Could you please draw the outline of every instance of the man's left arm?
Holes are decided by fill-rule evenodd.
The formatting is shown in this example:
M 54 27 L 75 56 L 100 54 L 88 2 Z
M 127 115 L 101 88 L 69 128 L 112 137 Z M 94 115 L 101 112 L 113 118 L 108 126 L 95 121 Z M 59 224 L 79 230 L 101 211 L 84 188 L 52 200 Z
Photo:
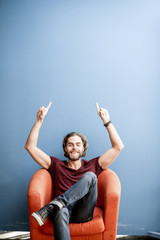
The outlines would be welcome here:
M 105 125 L 109 135 L 111 143 L 111 148 L 107 150 L 104 154 L 100 156 L 99 161 L 99 165 L 104 169 L 105 169 L 113 162 L 124 147 L 124 146 L 121 139 L 120 138 L 115 128 L 110 120 L 109 114 L 107 110 L 99 107 L 98 103 L 96 103 L 97 111 L 102 120 L 104 125 Z

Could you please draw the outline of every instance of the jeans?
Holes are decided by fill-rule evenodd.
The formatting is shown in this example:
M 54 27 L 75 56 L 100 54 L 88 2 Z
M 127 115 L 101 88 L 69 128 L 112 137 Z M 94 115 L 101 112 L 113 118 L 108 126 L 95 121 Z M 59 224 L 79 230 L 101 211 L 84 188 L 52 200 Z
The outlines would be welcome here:
M 97 199 L 97 176 L 92 172 L 86 172 L 77 183 L 76 183 L 68 190 L 56 199 L 62 202 L 63 202 L 64 206 L 63 208 L 51 214 L 50 217 L 53 223 L 55 240 L 70 240 L 69 226 L 69 222 L 75 223 L 79 223 L 88 221 L 92 219 L 93 218 L 93 214 Z

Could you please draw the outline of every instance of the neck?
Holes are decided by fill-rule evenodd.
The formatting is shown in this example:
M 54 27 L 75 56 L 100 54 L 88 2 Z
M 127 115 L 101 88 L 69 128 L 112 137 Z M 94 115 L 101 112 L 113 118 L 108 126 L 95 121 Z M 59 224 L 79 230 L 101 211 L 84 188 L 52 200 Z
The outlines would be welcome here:
M 79 169 L 81 166 L 81 159 L 74 161 L 69 159 L 68 162 L 68 167 L 75 169 Z

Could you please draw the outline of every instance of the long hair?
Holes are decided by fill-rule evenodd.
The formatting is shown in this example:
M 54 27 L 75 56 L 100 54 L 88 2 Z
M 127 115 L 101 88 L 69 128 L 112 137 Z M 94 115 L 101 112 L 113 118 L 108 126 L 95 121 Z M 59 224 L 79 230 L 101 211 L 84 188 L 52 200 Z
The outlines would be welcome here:
M 68 157 L 67 152 L 66 154 L 65 148 L 67 144 L 68 138 L 72 137 L 73 136 L 77 136 L 81 138 L 83 144 L 84 150 L 82 157 L 85 157 L 86 155 L 87 150 L 88 146 L 88 142 L 86 137 L 82 134 L 76 132 L 72 132 L 68 134 L 64 137 L 63 141 L 63 145 L 64 155 L 66 157 Z

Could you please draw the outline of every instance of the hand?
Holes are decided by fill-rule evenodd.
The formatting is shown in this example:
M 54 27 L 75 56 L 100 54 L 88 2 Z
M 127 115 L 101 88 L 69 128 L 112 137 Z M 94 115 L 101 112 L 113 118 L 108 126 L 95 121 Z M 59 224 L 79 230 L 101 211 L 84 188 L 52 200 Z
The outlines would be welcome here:
M 103 108 L 99 108 L 99 106 L 97 102 L 96 104 L 97 112 L 98 114 L 101 118 L 104 124 L 110 121 L 110 117 L 108 111 L 107 110 Z
M 37 120 L 39 120 L 43 121 L 43 120 L 47 113 L 52 104 L 52 102 L 50 102 L 46 108 L 44 106 L 40 107 L 37 113 Z

